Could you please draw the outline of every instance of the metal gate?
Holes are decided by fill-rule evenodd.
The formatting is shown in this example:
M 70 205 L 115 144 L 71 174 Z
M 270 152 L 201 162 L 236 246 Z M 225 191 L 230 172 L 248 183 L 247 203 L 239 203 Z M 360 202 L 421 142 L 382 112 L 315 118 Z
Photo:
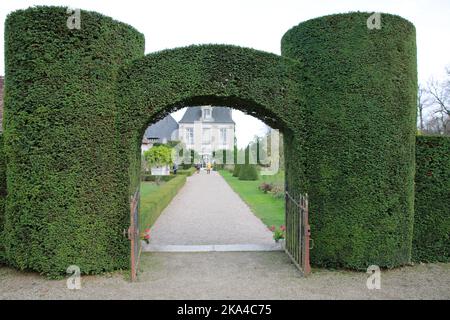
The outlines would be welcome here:
M 310 228 L 308 220 L 308 194 L 298 196 L 298 200 L 291 195 L 286 190 L 285 195 L 285 213 L 286 227 L 285 250 L 294 263 L 304 275 L 308 275 L 310 272 L 309 248 L 310 238 Z
M 135 281 L 137 278 L 137 274 L 140 256 L 141 250 L 141 243 L 139 225 L 139 216 L 140 196 L 140 192 L 138 188 L 135 193 L 131 198 L 130 203 L 130 226 L 127 233 L 128 237 L 130 241 L 131 255 L 130 254 L 131 260 L 131 281 Z

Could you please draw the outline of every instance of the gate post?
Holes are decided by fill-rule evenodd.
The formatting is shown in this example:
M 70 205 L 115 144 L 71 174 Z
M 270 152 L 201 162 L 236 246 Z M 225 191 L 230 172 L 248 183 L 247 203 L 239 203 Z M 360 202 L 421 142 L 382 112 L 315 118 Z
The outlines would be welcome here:
M 304 226 L 303 235 L 304 233 L 303 239 L 304 243 L 303 266 L 304 274 L 305 276 L 309 275 L 311 271 L 310 260 L 310 235 L 309 214 L 309 207 L 308 194 L 305 194 L 304 200 L 303 213 L 303 220 Z

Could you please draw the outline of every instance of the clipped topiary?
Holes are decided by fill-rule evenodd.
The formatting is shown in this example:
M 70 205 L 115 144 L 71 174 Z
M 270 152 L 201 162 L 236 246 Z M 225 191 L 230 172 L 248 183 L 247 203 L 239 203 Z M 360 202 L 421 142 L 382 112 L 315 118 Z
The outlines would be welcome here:
M 233 177 L 239 177 L 239 173 L 242 165 L 240 164 L 235 164 L 232 174 Z
M 239 171 L 239 180 L 246 180 L 251 181 L 258 180 L 258 171 L 256 165 L 252 164 L 245 164 L 244 166 L 243 164 Z
M 132 27 L 95 12 L 81 10 L 81 29 L 68 29 L 67 22 L 69 15 L 65 7 L 43 7 L 39 6 L 10 13 L 5 22 L 5 49 L 6 63 L 4 109 L 4 149 L 7 160 L 8 194 L 5 210 L 3 246 L 7 263 L 19 269 L 33 270 L 54 277 L 65 275 L 68 265 L 78 265 L 84 275 L 128 268 L 130 263 L 130 244 L 122 232 L 129 227 L 129 196 L 121 196 L 121 190 L 127 190 L 128 178 L 118 162 L 121 153 L 117 149 L 118 138 L 115 124 L 117 116 L 116 93 L 116 81 L 120 67 L 144 55 L 144 36 Z M 140 151 L 136 175 L 140 181 Z
M 314 265 L 365 270 L 370 263 L 389 268 L 410 262 L 414 213 L 414 159 L 417 80 L 415 33 L 414 25 L 399 17 L 383 13 L 382 29 L 368 29 L 367 23 L 370 13 L 352 13 L 327 16 L 303 22 L 286 33 L 282 40 L 282 56 L 230 45 L 200 45 L 161 51 L 144 56 L 144 37 L 133 28 L 96 13 L 82 11 L 81 29 L 67 29 L 67 8 L 36 7 L 11 13 L 5 21 L 5 103 L 4 136 L 8 195 L 5 208 L 3 241 L 5 261 L 12 266 L 52 275 L 63 275 L 70 264 L 79 265 L 82 273 L 99 273 L 129 266 L 130 245 L 123 232 L 129 225 L 130 197 L 139 189 L 141 168 L 141 142 L 145 128 L 161 116 L 184 106 L 199 105 L 229 106 L 256 116 L 270 126 L 283 132 L 287 190 L 293 194 L 309 193 L 311 231 L 316 244 L 310 258 Z M 286 232 L 286 243 L 294 236 Z
M 309 197 L 311 233 L 314 240 L 314 249 L 310 251 L 313 265 L 325 267 L 342 267 L 364 270 L 373 263 L 383 268 L 410 263 L 414 214 L 414 153 L 416 122 L 417 72 L 416 63 L 416 35 L 414 25 L 399 16 L 382 13 L 382 29 L 368 29 L 367 22 L 371 14 L 361 12 L 325 16 L 305 21 L 289 30 L 282 38 L 282 56 L 301 60 L 308 75 L 306 97 L 308 101 L 308 113 L 304 130 L 307 134 L 305 150 L 307 161 L 304 180 L 291 173 L 286 175 L 289 193 L 297 191 L 294 186 L 305 181 Z M 301 148 L 285 145 L 285 165 L 288 170 L 298 162 L 291 153 L 302 152 Z M 290 139 L 289 134 L 285 134 L 284 139 Z M 299 74 L 302 80 L 305 74 Z

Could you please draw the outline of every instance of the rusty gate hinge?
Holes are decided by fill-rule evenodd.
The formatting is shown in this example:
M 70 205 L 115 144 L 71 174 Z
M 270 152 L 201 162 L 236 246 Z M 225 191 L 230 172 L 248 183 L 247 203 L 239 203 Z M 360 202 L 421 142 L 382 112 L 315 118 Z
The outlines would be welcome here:
M 125 238 L 126 236 L 128 240 L 131 240 L 132 238 L 132 228 L 131 225 L 128 229 L 124 229 L 123 231 L 123 235 Z

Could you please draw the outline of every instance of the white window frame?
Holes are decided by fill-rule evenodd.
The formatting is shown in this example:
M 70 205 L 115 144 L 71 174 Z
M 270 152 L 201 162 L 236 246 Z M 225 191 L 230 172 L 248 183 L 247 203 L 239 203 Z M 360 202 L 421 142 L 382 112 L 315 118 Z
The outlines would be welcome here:
M 212 111 L 213 113 L 212 107 L 208 106 L 204 106 L 206 107 L 202 107 L 202 119 L 205 121 L 211 121 L 213 119 L 212 116 Z
M 227 128 L 220 128 L 219 133 L 220 131 L 220 141 L 223 146 L 226 146 L 227 144 Z
M 186 128 L 185 127 L 185 131 L 186 143 L 188 145 L 193 145 L 194 143 L 194 128 L 190 127 Z

